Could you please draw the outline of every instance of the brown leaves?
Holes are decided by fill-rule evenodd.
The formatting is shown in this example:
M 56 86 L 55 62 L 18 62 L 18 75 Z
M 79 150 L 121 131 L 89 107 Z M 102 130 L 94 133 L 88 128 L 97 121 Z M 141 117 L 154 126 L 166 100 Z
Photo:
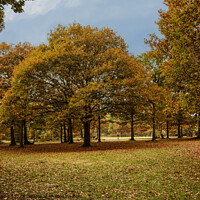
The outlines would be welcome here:
M 9 147 L 6 145 L 0 145 L 0 150 L 7 152 L 18 153 L 18 152 L 25 153 L 55 153 L 64 152 L 68 153 L 77 152 L 77 153 L 81 152 L 83 153 L 89 151 L 87 152 L 104 151 L 121 151 L 128 150 L 149 149 L 170 148 L 171 148 L 179 146 L 180 147 L 189 147 L 193 141 L 189 139 L 171 139 L 169 140 L 161 140 L 155 143 L 156 142 L 146 141 L 139 141 L 135 142 L 131 141 L 123 142 L 125 141 L 115 142 L 111 142 L 93 143 L 92 142 L 91 147 L 83 148 L 81 147 L 83 143 L 79 142 L 72 144 L 63 143 L 61 144 L 56 143 L 48 144 L 41 144 L 29 145 L 27 146 L 23 149 L 22 150 L 17 147 Z M 199 152 L 198 148 L 199 144 L 197 140 L 196 145 L 196 150 Z
M 91 147 L 84 150 L 81 147 L 76 154 L 74 150 L 76 144 L 71 145 L 67 144 L 45 144 L 25 148 L 26 152 L 17 149 L 17 151 L 6 146 L 0 146 L 1 158 L 1 178 L 3 189 L 0 195 L 1 198 L 16 199 L 24 198 L 29 199 L 97 199 L 153 199 L 157 198 L 164 199 L 198 199 L 199 195 L 198 191 L 199 181 L 199 157 L 193 157 L 191 152 L 199 150 L 199 141 L 187 140 L 172 140 L 174 139 L 155 142 L 121 142 L 121 148 L 114 149 L 113 147 L 120 147 L 120 143 L 93 143 Z M 106 150 L 96 148 L 98 146 L 106 147 Z M 69 145 L 72 149 L 71 154 L 69 148 L 65 149 Z M 35 148 L 42 151 L 39 152 L 33 149 Z M 62 151 L 59 150 L 59 146 L 62 146 Z M 30 152 L 28 148 L 34 150 Z M 186 156 L 186 152 L 191 153 Z M 42 150 L 41 146 L 46 147 Z M 129 150 L 130 145 L 132 146 Z

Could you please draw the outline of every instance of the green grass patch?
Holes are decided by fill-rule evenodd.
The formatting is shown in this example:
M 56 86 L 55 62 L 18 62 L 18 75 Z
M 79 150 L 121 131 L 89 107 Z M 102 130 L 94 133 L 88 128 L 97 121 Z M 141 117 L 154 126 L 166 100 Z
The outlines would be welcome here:
M 200 177 L 199 141 L 195 141 L 195 149 L 190 141 L 190 145 L 179 148 L 152 149 L 107 151 L 78 153 L 18 153 L 2 151 L 0 157 L 1 161 L 0 165 L 1 171 L 0 178 L 1 186 L 0 199 L 79 199 L 170 199 L 200 199 Z

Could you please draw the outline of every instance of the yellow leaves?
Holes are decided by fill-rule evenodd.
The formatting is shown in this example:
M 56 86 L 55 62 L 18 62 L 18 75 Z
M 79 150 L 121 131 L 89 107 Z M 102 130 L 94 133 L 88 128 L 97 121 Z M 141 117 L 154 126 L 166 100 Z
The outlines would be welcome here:
M 0 46 L 0 75 L 1 73 L 0 88 L 1 98 L 4 96 L 7 91 L 11 86 L 11 82 L 14 68 L 16 68 L 17 70 L 18 66 L 16 66 L 29 55 L 33 49 L 30 44 L 25 42 L 26 43 L 20 43 L 16 45 L 8 45 L 5 43 L 1 43 Z
M 19 112 L 22 117 L 26 114 L 31 114 L 36 106 L 39 111 L 44 110 L 60 112 L 58 115 L 59 119 L 67 115 L 73 115 L 82 120 L 87 115 L 92 116 L 100 112 L 106 108 L 109 104 L 117 102 L 119 97 L 122 102 L 125 99 L 130 102 L 137 102 L 139 97 L 145 95 L 147 82 L 146 78 L 148 77 L 144 68 L 143 64 L 139 63 L 137 59 L 129 55 L 124 42 L 122 38 L 108 28 L 100 29 L 88 26 L 84 27 L 79 24 L 74 24 L 67 27 L 63 27 L 59 25 L 57 29 L 51 31 L 48 37 L 49 45 L 41 45 L 34 50 L 14 71 L 14 75 L 12 93 L 20 98 L 19 104 L 15 104 L 16 111 Z M 27 107 L 23 107 L 25 104 Z
M 165 78 L 165 86 L 173 89 L 173 92 L 183 92 L 191 96 L 192 102 L 183 101 L 185 104 L 189 104 L 194 105 L 194 103 L 198 109 L 199 104 L 198 100 L 198 96 L 196 88 L 200 87 L 197 71 L 199 70 L 199 58 L 198 54 L 199 44 L 199 35 L 197 32 L 197 25 L 199 21 L 199 1 L 197 0 L 190 1 L 186 0 L 165 0 L 164 3 L 168 8 L 167 10 L 160 10 L 159 13 L 160 17 L 157 23 L 162 34 L 163 34 L 164 38 L 160 40 L 154 35 L 150 35 L 150 40 L 146 42 L 151 46 L 152 50 L 151 56 L 155 58 L 161 57 L 161 61 L 160 68 L 162 70 L 162 74 Z

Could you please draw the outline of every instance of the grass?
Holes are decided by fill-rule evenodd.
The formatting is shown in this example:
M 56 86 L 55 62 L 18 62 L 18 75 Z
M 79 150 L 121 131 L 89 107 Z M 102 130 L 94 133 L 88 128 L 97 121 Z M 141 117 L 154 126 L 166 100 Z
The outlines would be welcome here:
M 65 144 L 52 144 L 51 149 L 55 148 L 60 149 L 57 151 L 53 150 L 49 151 L 50 146 L 45 150 L 45 144 L 19 149 L 15 147 L 0 146 L 0 157 L 1 161 L 0 166 L 1 170 L 0 179 L 1 184 L 0 199 L 199 199 L 200 197 L 200 161 L 200 140 L 173 140 L 175 141 L 154 142 L 121 142 L 121 148 L 110 148 L 116 143 L 100 143 L 102 147 L 107 145 L 106 149 L 96 148 L 94 143 L 92 148 L 77 148 L 77 151 L 69 152 L 60 150 L 69 146 L 75 148 L 73 145 Z M 122 148 L 131 144 L 133 148 Z M 40 152 L 35 150 L 40 148 Z M 138 145 L 138 149 L 134 147 Z

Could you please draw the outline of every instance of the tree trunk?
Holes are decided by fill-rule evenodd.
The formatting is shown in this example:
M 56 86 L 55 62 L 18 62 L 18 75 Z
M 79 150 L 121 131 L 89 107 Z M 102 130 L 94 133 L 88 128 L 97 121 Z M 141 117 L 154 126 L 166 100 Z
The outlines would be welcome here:
M 167 139 L 169 139 L 169 121 L 167 121 Z
M 135 140 L 134 137 L 134 130 L 133 117 L 133 113 L 131 113 L 131 139 L 129 140 Z
M 27 121 L 23 120 L 23 124 L 24 134 L 24 145 L 30 145 L 34 143 L 35 142 L 32 143 L 28 141 L 27 133 L 27 129 L 26 122 Z
M 197 115 L 199 115 L 198 122 L 198 129 L 197 138 L 200 138 L 200 113 Z
M 83 147 L 89 147 L 90 145 L 90 121 L 87 121 L 83 123 L 84 125 L 84 142 Z
M 153 130 L 152 141 L 155 141 L 156 139 L 156 132 L 155 128 L 156 130 L 155 121 L 155 106 L 153 103 L 153 120 L 152 118 L 153 122 Z
M 26 122 L 27 121 L 23 120 L 23 124 L 24 134 L 24 145 L 28 145 L 29 143 L 27 137 L 27 131 Z
M 178 138 L 179 138 L 183 137 L 181 135 L 181 120 L 178 120 Z
M 162 126 L 162 122 L 160 125 L 160 135 L 163 140 L 164 138 L 164 136 L 162 132 L 163 127 Z
M 63 143 L 62 137 L 63 133 L 63 126 L 61 124 L 61 128 L 60 132 L 61 130 L 60 135 L 61 143 Z
M 67 131 L 68 138 L 67 141 L 68 143 L 70 139 L 70 131 L 68 126 Z
M 181 126 L 181 137 L 183 137 L 183 126 Z
M 72 124 L 72 120 L 70 117 L 68 120 L 69 125 L 68 123 L 69 135 L 69 143 L 72 144 L 73 142 L 73 137 Z
M 101 142 L 101 119 L 99 115 L 98 120 L 98 142 Z
M 19 138 L 20 140 L 20 146 L 18 147 L 23 148 L 24 148 L 23 139 L 23 134 L 24 130 L 23 132 L 24 126 L 23 120 L 21 123 L 20 130 Z
M 81 138 L 84 138 L 83 133 L 82 127 L 81 129 Z
M 14 134 L 14 129 L 13 124 L 12 122 L 10 130 L 11 136 L 11 142 L 10 146 L 15 146 L 16 144 Z
M 66 131 L 66 125 L 64 123 L 64 142 L 66 143 L 67 142 Z

